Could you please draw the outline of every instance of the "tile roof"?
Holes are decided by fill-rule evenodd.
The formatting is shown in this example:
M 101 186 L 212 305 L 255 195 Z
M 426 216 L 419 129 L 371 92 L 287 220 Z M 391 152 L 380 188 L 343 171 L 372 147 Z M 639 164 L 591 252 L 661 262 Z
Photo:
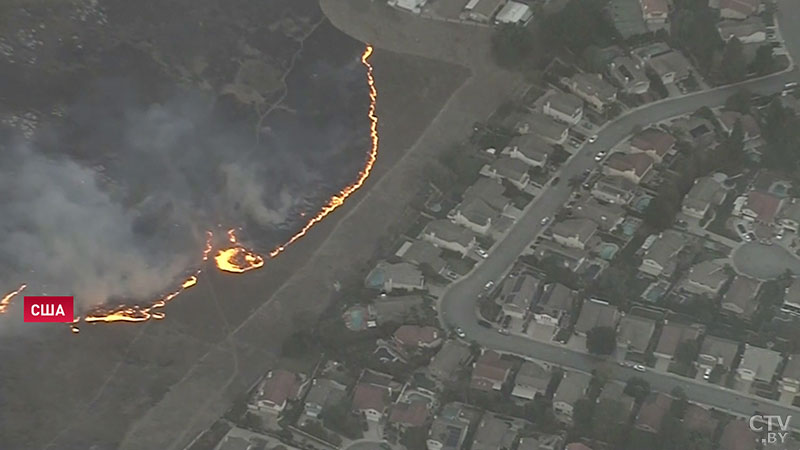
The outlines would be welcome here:
M 673 136 L 657 128 L 649 128 L 640 132 L 633 137 L 630 142 L 631 147 L 643 151 L 652 151 L 661 157 L 665 156 L 670 149 L 672 149 L 676 141 Z
M 394 337 L 401 345 L 410 346 L 423 346 L 430 345 L 441 337 L 439 330 L 437 328 L 430 326 L 402 325 L 394 332 Z
M 654 162 L 652 158 L 643 153 L 626 154 L 619 152 L 615 152 L 606 161 L 606 165 L 609 167 L 622 172 L 626 172 L 633 171 L 637 177 L 641 177 L 652 167 Z
M 781 203 L 781 199 L 771 194 L 758 191 L 750 191 L 747 196 L 746 207 L 754 212 L 759 220 L 768 223 L 773 221 L 779 209 Z
M 427 403 L 423 401 L 413 401 L 406 403 L 397 403 L 391 407 L 389 422 L 400 424 L 412 427 L 418 427 L 424 425 L 428 418 L 428 414 Z
M 728 450 L 755 450 L 757 446 L 758 435 L 752 431 L 744 419 L 733 419 L 725 427 L 720 438 L 720 444 L 718 448 Z
M 353 408 L 360 411 L 371 409 L 382 413 L 386 408 L 390 393 L 387 388 L 365 383 L 360 383 L 355 387 L 353 402 Z
M 663 327 L 655 352 L 664 355 L 673 357 L 680 343 L 690 340 L 697 340 L 701 333 L 702 326 L 695 324 L 666 323 Z
M 653 431 L 657 433 L 660 431 L 662 422 L 664 417 L 669 410 L 672 402 L 672 398 L 665 394 L 661 393 L 652 393 L 643 402 L 635 421 L 635 425 L 640 428 Z
M 756 296 L 761 285 L 761 281 L 741 275 L 736 275 L 730 285 L 722 300 L 722 307 L 747 317 L 751 316 L 756 309 L 758 305 Z M 726 308 L 726 304 L 731 305 Z

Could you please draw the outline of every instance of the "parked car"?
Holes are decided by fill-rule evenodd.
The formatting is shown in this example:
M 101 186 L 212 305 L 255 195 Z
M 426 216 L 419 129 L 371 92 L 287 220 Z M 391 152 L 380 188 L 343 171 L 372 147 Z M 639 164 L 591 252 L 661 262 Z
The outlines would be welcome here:
M 560 182 L 560 177 L 556 176 L 558 177 L 554 177 L 551 182 L 551 185 L 555 186 L 556 185 Z
M 477 248 L 475 251 L 480 257 L 485 259 L 488 258 L 489 255 L 487 251 L 481 248 Z
M 598 139 L 598 135 L 593 135 L 589 137 L 588 140 L 589 143 L 594 143 Z
M 455 330 L 456 335 L 460 338 L 462 338 L 462 339 L 466 337 L 466 333 L 464 331 L 461 327 L 457 327 Z
M 546 225 L 549 221 L 550 220 L 549 217 L 545 217 L 541 219 L 540 224 L 542 225 Z
M 492 325 L 487 321 L 482 319 L 478 321 L 478 325 L 479 325 L 485 328 L 492 328 Z
M 499 334 L 504 335 L 509 335 L 510 333 L 508 329 L 504 328 L 498 328 L 497 330 Z
M 637 364 L 633 366 L 633 369 L 639 372 L 644 372 L 646 371 L 646 367 L 645 366 L 640 364 Z
M 596 162 L 597 161 L 600 161 L 605 157 L 606 153 L 606 151 L 600 150 L 602 151 L 598 151 L 594 158 Z
M 712 370 L 711 368 L 707 368 L 704 372 L 703 377 L 705 380 L 709 380 L 710 378 L 711 372 L 712 374 Z
M 485 284 L 484 289 L 487 290 L 487 291 L 492 289 L 495 285 L 494 281 L 489 281 Z

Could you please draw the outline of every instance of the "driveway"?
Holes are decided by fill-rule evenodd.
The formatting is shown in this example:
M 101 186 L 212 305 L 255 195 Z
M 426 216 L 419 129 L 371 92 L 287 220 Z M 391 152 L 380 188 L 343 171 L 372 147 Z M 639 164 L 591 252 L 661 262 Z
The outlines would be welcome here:
M 738 272 L 756 278 L 764 280 L 773 279 L 784 273 L 787 269 L 792 271 L 795 274 L 800 274 L 800 260 L 783 247 L 779 245 L 766 245 L 754 242 L 750 242 L 742 245 L 733 252 L 732 259 L 735 267 Z
M 390 447 L 383 441 L 365 441 L 356 441 L 344 448 L 347 450 L 385 450 Z

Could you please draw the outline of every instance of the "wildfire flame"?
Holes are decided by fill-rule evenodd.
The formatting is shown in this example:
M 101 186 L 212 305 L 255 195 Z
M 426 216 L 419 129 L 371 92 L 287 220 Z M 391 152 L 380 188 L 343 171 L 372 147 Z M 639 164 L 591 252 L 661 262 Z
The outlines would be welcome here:
M 15 290 L 10 292 L 3 297 L 0 301 L 0 314 L 6 313 L 9 306 L 13 298 L 23 291 L 27 286 L 26 284 L 22 284 L 20 287 Z
M 378 134 L 378 118 L 376 113 L 377 91 L 373 74 L 373 67 L 368 61 L 374 50 L 371 45 L 367 45 L 361 56 L 361 62 L 366 68 L 366 75 L 369 91 L 369 101 L 368 116 L 370 123 L 370 132 L 371 146 L 364 165 L 355 181 L 345 187 L 329 199 L 321 209 L 296 233 L 283 244 L 270 251 L 268 256 L 275 259 L 292 244 L 307 234 L 310 229 L 343 204 L 355 192 L 360 189 L 370 174 L 377 159 L 379 139 Z M 185 280 L 178 289 L 153 302 L 150 306 L 131 305 L 123 305 L 113 308 L 98 306 L 87 313 L 82 319 L 78 315 L 70 325 L 72 332 L 77 334 L 80 330 L 78 324 L 82 321 L 86 323 L 141 322 L 152 319 L 159 320 L 165 317 L 164 312 L 157 310 L 162 308 L 170 301 L 186 290 L 197 284 L 201 269 Z M 233 228 L 227 232 L 231 247 L 219 250 L 214 259 L 216 266 L 221 270 L 234 273 L 241 273 L 259 268 L 264 265 L 264 258 L 239 243 Z M 0 300 L 0 314 L 4 313 L 13 298 L 26 288 L 24 284 L 20 288 L 9 293 Z M 207 240 L 202 256 L 202 261 L 207 261 L 213 249 L 211 232 L 207 232 Z

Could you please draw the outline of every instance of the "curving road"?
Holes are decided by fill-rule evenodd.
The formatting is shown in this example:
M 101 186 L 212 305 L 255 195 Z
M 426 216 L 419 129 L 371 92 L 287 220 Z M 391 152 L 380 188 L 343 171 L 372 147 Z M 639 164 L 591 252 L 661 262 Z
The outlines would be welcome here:
M 551 186 L 530 204 L 523 215 L 505 238 L 497 244 L 490 256 L 476 267 L 469 276 L 451 286 L 442 297 L 439 304 L 440 319 L 447 327 L 460 327 L 466 332 L 467 338 L 489 348 L 549 362 L 570 369 L 588 372 L 601 365 L 606 366 L 613 378 L 624 381 L 636 373 L 629 369 L 609 364 L 600 359 L 564 348 L 516 336 L 504 336 L 478 325 L 476 315 L 477 298 L 486 282 L 500 279 L 542 228 L 540 221 L 545 217 L 552 217 L 567 200 L 571 191 L 566 182 Z M 678 98 L 668 99 L 633 110 L 612 122 L 599 132 L 599 137 L 595 143 L 586 145 L 561 168 L 560 178 L 567 180 L 595 166 L 593 155 L 600 150 L 609 150 L 628 135 L 635 125 L 654 123 L 676 116 L 693 112 L 703 106 L 713 107 L 722 105 L 728 97 L 743 88 L 762 95 L 769 95 L 781 91 L 786 82 L 800 81 L 800 75 L 796 69 L 735 85 L 701 92 Z M 756 410 L 773 414 L 790 415 L 799 411 L 767 400 L 751 397 L 717 386 L 650 370 L 640 375 L 648 381 L 655 390 L 667 392 L 679 384 L 693 401 L 749 417 Z M 784 25 L 781 31 L 791 55 L 797 60 L 800 54 L 800 4 L 797 0 L 780 0 L 779 22 Z

